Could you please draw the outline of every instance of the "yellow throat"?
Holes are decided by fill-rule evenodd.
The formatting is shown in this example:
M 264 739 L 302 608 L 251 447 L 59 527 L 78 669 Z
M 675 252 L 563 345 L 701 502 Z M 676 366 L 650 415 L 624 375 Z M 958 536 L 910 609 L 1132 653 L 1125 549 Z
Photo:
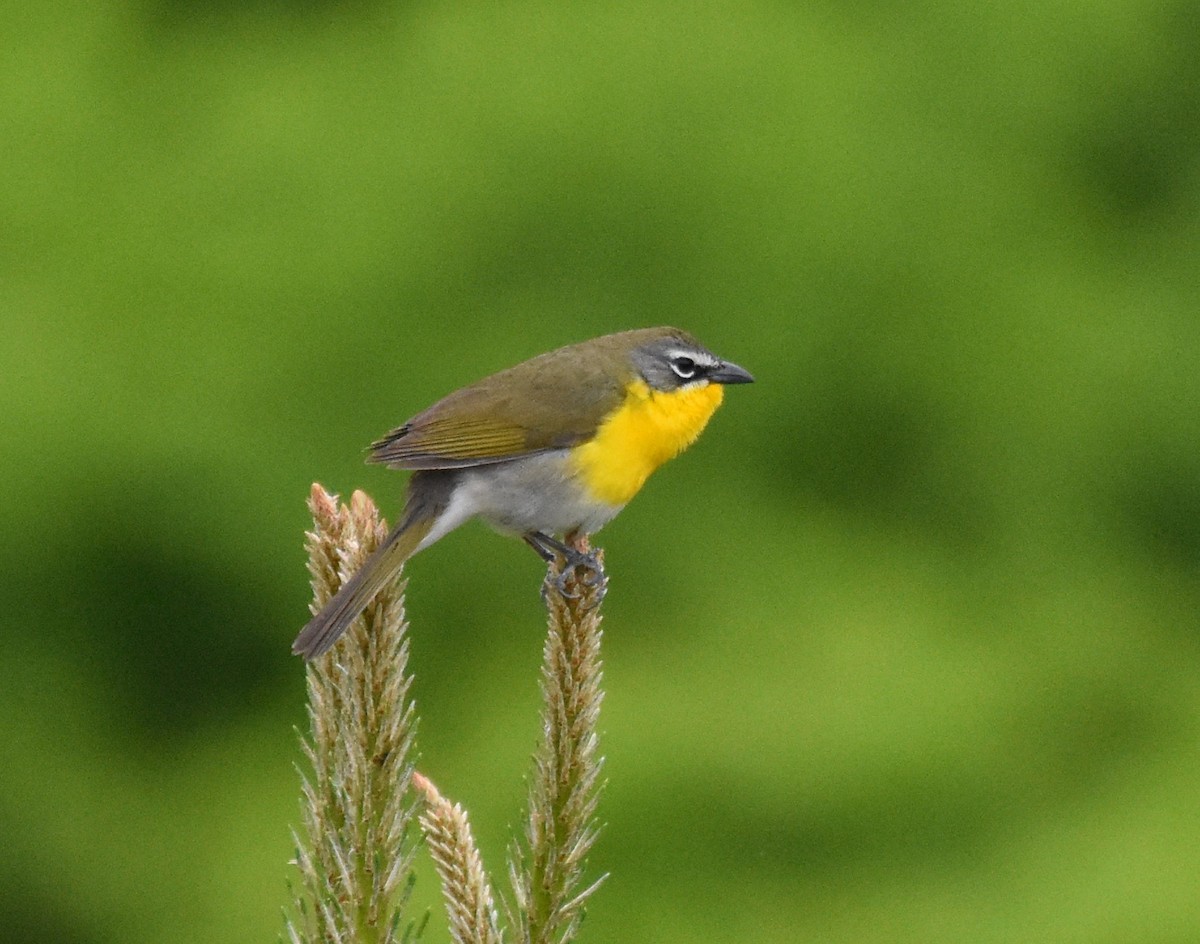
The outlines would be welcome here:
M 572 450 L 572 459 L 592 497 L 614 505 L 623 505 L 633 497 L 655 469 L 681 452 L 696 439 L 722 401 L 723 386 L 715 383 L 668 392 L 654 390 L 640 380 L 627 386 L 624 402 L 603 421 L 592 439 Z

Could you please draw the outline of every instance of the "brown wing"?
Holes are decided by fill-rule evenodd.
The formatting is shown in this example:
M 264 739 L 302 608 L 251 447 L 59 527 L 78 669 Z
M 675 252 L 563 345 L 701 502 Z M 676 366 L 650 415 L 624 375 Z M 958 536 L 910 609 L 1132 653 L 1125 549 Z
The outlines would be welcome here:
M 600 423 L 621 401 L 626 374 L 607 351 L 581 351 L 575 345 L 544 354 L 452 393 L 372 445 L 368 461 L 403 469 L 446 469 L 488 464 L 575 445 L 592 436 Z

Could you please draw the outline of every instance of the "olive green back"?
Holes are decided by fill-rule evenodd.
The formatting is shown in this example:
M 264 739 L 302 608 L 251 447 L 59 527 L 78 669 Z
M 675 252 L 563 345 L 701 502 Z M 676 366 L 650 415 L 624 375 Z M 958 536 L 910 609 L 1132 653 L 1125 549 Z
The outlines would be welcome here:
M 374 444 L 368 460 L 407 470 L 453 468 L 493 463 L 525 455 L 574 446 L 590 438 L 604 418 L 621 404 L 627 384 L 635 378 L 631 353 L 640 346 L 672 335 L 686 342 L 693 339 L 674 328 L 650 328 L 613 334 L 550 351 L 451 393 Z

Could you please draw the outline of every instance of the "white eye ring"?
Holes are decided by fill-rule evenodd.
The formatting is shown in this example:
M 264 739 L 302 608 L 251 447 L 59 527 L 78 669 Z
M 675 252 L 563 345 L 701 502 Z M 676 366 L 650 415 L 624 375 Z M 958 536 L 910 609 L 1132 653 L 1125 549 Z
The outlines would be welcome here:
M 670 364 L 671 368 L 676 375 L 684 380 L 690 380 L 696 377 L 698 370 L 698 366 L 693 358 L 681 355 L 671 359 Z

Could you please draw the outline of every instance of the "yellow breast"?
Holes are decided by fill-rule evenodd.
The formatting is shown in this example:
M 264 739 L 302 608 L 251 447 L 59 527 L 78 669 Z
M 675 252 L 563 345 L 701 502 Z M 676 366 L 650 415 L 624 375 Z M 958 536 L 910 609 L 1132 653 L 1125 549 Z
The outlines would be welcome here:
M 581 477 L 595 499 L 622 506 L 633 497 L 656 468 L 681 452 L 696 439 L 722 400 L 723 388 L 719 383 L 671 392 L 657 392 L 638 380 L 627 387 L 624 403 L 603 421 L 594 438 L 572 450 L 572 459 Z

